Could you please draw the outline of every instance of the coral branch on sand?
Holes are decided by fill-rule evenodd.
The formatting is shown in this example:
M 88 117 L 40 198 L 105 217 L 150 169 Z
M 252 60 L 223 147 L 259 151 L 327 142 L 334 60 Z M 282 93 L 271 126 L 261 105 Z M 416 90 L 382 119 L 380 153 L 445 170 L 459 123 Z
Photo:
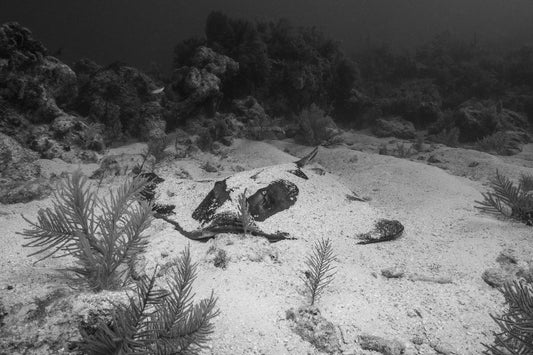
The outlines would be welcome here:
M 100 200 L 88 185 L 88 179 L 77 170 L 65 182 L 61 189 L 56 193 L 52 208 L 41 209 L 36 223 L 24 218 L 32 227 L 20 233 L 29 241 L 23 246 L 39 248 L 32 255 L 45 254 L 39 261 L 58 253 L 73 255 L 76 259 L 78 265 L 67 269 L 86 281 L 95 291 L 116 289 L 131 281 L 129 277 L 130 268 L 124 266 L 133 261 L 137 255 L 145 249 L 147 243 L 143 234 L 153 220 L 150 203 L 136 201 L 146 182 L 141 179 L 128 180 L 115 191 L 110 191 L 108 199 Z

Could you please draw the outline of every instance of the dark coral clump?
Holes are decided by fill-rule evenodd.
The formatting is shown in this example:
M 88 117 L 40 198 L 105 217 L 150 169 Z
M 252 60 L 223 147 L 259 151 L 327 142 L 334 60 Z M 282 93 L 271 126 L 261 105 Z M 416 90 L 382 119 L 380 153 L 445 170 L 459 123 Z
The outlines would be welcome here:
M 16 22 L 10 22 L 0 26 L 0 58 L 8 61 L 8 64 L 11 69 L 21 69 L 26 66 L 36 63 L 42 60 L 47 53 L 47 49 L 38 41 L 34 39 L 31 31 Z
M 88 116 L 90 120 L 103 123 L 108 129 L 108 138 L 118 138 L 124 133 L 134 136 L 147 139 L 151 136 L 162 136 L 165 129 L 165 123 L 162 117 L 162 108 L 153 92 L 157 87 L 153 80 L 145 74 L 135 68 L 116 62 L 104 68 L 97 68 L 90 62 L 85 61 L 75 65 L 84 79 L 81 83 L 80 92 L 76 107 L 82 115 Z

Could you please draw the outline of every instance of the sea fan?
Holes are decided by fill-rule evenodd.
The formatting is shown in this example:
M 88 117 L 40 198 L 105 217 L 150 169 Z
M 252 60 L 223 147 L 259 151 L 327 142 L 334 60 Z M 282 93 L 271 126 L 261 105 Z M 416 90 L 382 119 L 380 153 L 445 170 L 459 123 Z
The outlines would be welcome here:
M 524 355 L 533 354 L 533 285 L 522 280 L 505 284 L 502 290 L 509 308 L 506 313 L 498 317 L 492 317 L 498 325 L 500 330 L 495 336 L 494 344 L 490 345 L 485 345 L 487 349 L 484 354 L 499 355 Z
M 196 277 L 196 264 L 192 264 L 189 248 L 186 248 L 174 267 L 172 278 L 167 284 L 168 290 L 156 289 L 155 283 L 157 268 L 151 278 L 144 277 L 138 282 L 135 295 L 131 297 L 126 305 L 117 305 L 115 309 L 110 323 L 103 322 L 98 323 L 96 329 L 89 331 L 82 329 L 81 333 L 83 341 L 76 343 L 79 350 L 88 354 L 141 354 L 156 355 L 179 354 L 197 354 L 205 345 L 214 327 L 212 321 L 220 313 L 216 308 L 217 300 L 212 291 L 210 298 L 202 300 L 198 304 L 193 304 L 192 284 Z
M 80 330 L 83 340 L 75 345 L 84 353 L 92 355 L 103 354 L 146 354 L 146 350 L 153 336 L 150 327 L 149 319 L 154 306 L 160 304 L 168 292 L 155 288 L 156 271 L 151 278 L 143 277 L 138 281 L 135 295 L 130 297 L 127 305 L 118 304 L 113 311 L 111 323 L 100 321 L 97 325 L 95 330 L 90 333 L 83 329 Z
M 210 298 L 202 300 L 197 304 L 193 304 L 192 284 L 197 277 L 196 264 L 192 263 L 189 249 L 187 247 L 173 269 L 172 279 L 168 281 L 169 295 L 156 307 L 156 311 L 151 318 L 151 323 L 154 327 L 156 354 L 195 354 L 199 350 L 203 348 L 213 330 L 212 320 L 220 313 L 215 309 L 217 300 L 212 292 Z
M 482 194 L 484 201 L 476 201 L 480 206 L 475 207 L 484 212 L 502 214 L 507 217 L 512 218 L 530 224 L 532 223 L 533 209 L 533 196 L 530 190 L 530 184 L 531 177 L 521 177 L 521 183 L 517 186 L 507 178 L 496 172 L 496 177 L 491 183 L 492 191 Z
M 77 266 L 67 269 L 87 281 L 93 290 L 114 289 L 122 286 L 129 281 L 129 267 L 137 255 L 144 250 L 146 243 L 143 234 L 152 221 L 152 208 L 147 202 L 136 202 L 146 183 L 143 179 L 129 179 L 115 191 L 110 191 L 107 199 L 100 200 L 88 186 L 88 180 L 80 171 L 76 171 L 66 181 L 55 195 L 52 208 L 40 209 L 36 223 L 24 218 L 33 228 L 24 230 L 21 234 L 30 241 L 23 246 L 40 248 L 30 255 L 45 254 L 39 261 L 56 254 L 75 256 Z
M 310 306 L 314 305 L 315 301 L 320 295 L 324 289 L 326 287 L 331 283 L 335 274 L 332 264 L 335 259 L 330 239 L 323 239 L 315 243 L 312 253 L 307 257 L 306 262 L 307 269 L 305 272 L 305 277 L 302 277 L 306 287 L 309 290 L 311 299 Z

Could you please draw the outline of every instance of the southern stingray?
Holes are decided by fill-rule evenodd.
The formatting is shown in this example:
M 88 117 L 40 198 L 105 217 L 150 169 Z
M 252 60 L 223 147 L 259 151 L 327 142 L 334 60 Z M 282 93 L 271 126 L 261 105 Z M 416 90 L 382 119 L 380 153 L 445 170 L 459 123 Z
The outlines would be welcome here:
M 293 239 L 316 233 L 340 234 L 362 240 L 361 244 L 377 242 L 395 239 L 402 234 L 404 227 L 400 222 L 380 218 L 379 213 L 363 200 L 359 198 L 332 175 L 319 168 L 308 168 L 309 163 L 317 154 L 318 147 L 305 157 L 295 162 L 264 167 L 236 173 L 215 183 L 199 202 L 192 201 L 199 195 L 194 190 L 199 189 L 197 183 L 174 183 L 168 179 L 154 179 L 159 185 L 159 189 L 167 189 L 167 194 L 159 193 L 159 198 L 155 200 L 155 216 L 173 225 L 178 232 L 189 239 L 198 240 L 206 240 L 222 233 L 244 233 L 244 228 L 238 214 L 238 196 L 246 191 L 250 193 L 247 200 L 253 223 L 248 229 L 249 234 L 265 237 L 272 242 L 287 239 Z

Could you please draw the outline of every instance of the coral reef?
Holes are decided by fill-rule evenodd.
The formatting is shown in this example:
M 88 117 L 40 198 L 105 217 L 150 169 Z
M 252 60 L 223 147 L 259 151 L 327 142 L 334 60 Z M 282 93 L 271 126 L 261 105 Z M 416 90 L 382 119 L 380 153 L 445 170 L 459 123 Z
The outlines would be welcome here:
M 39 42 L 33 38 L 31 31 L 17 23 L 11 22 L 0 26 L 0 78 L 2 78 L 0 86 L 0 96 L 12 107 L 18 111 L 25 114 L 29 121 L 36 123 L 48 123 L 56 117 L 63 113 L 63 109 L 75 99 L 77 92 L 77 81 L 75 73 L 66 65 L 55 58 L 47 55 L 45 47 Z
M 180 67 L 175 70 L 172 82 L 172 88 L 178 96 L 174 110 L 177 117 L 186 117 L 190 115 L 195 114 L 202 110 L 210 116 L 214 115 L 222 98 L 221 86 L 222 82 L 236 74 L 239 69 L 239 64 L 231 58 L 216 52 L 212 49 L 204 46 L 199 46 L 192 54 L 190 61 L 190 65 Z
M 409 121 L 405 120 L 400 117 L 389 117 L 387 118 L 383 118 L 377 119 L 373 128 L 373 133 L 378 137 L 393 137 L 406 139 L 410 139 L 415 138 L 416 133 L 414 125 Z
M 119 138 L 125 133 L 142 139 L 148 139 L 152 137 L 161 137 L 164 133 L 166 124 L 163 118 L 163 111 L 157 95 L 151 92 L 159 87 L 152 79 L 137 69 L 117 62 L 103 68 L 95 68 L 85 61 L 74 66 L 80 70 L 80 75 L 84 75 L 88 72 L 92 72 L 92 75 L 80 82 L 79 96 L 75 107 L 81 115 L 86 116 L 92 121 L 103 123 L 106 127 L 106 136 L 107 140 Z

